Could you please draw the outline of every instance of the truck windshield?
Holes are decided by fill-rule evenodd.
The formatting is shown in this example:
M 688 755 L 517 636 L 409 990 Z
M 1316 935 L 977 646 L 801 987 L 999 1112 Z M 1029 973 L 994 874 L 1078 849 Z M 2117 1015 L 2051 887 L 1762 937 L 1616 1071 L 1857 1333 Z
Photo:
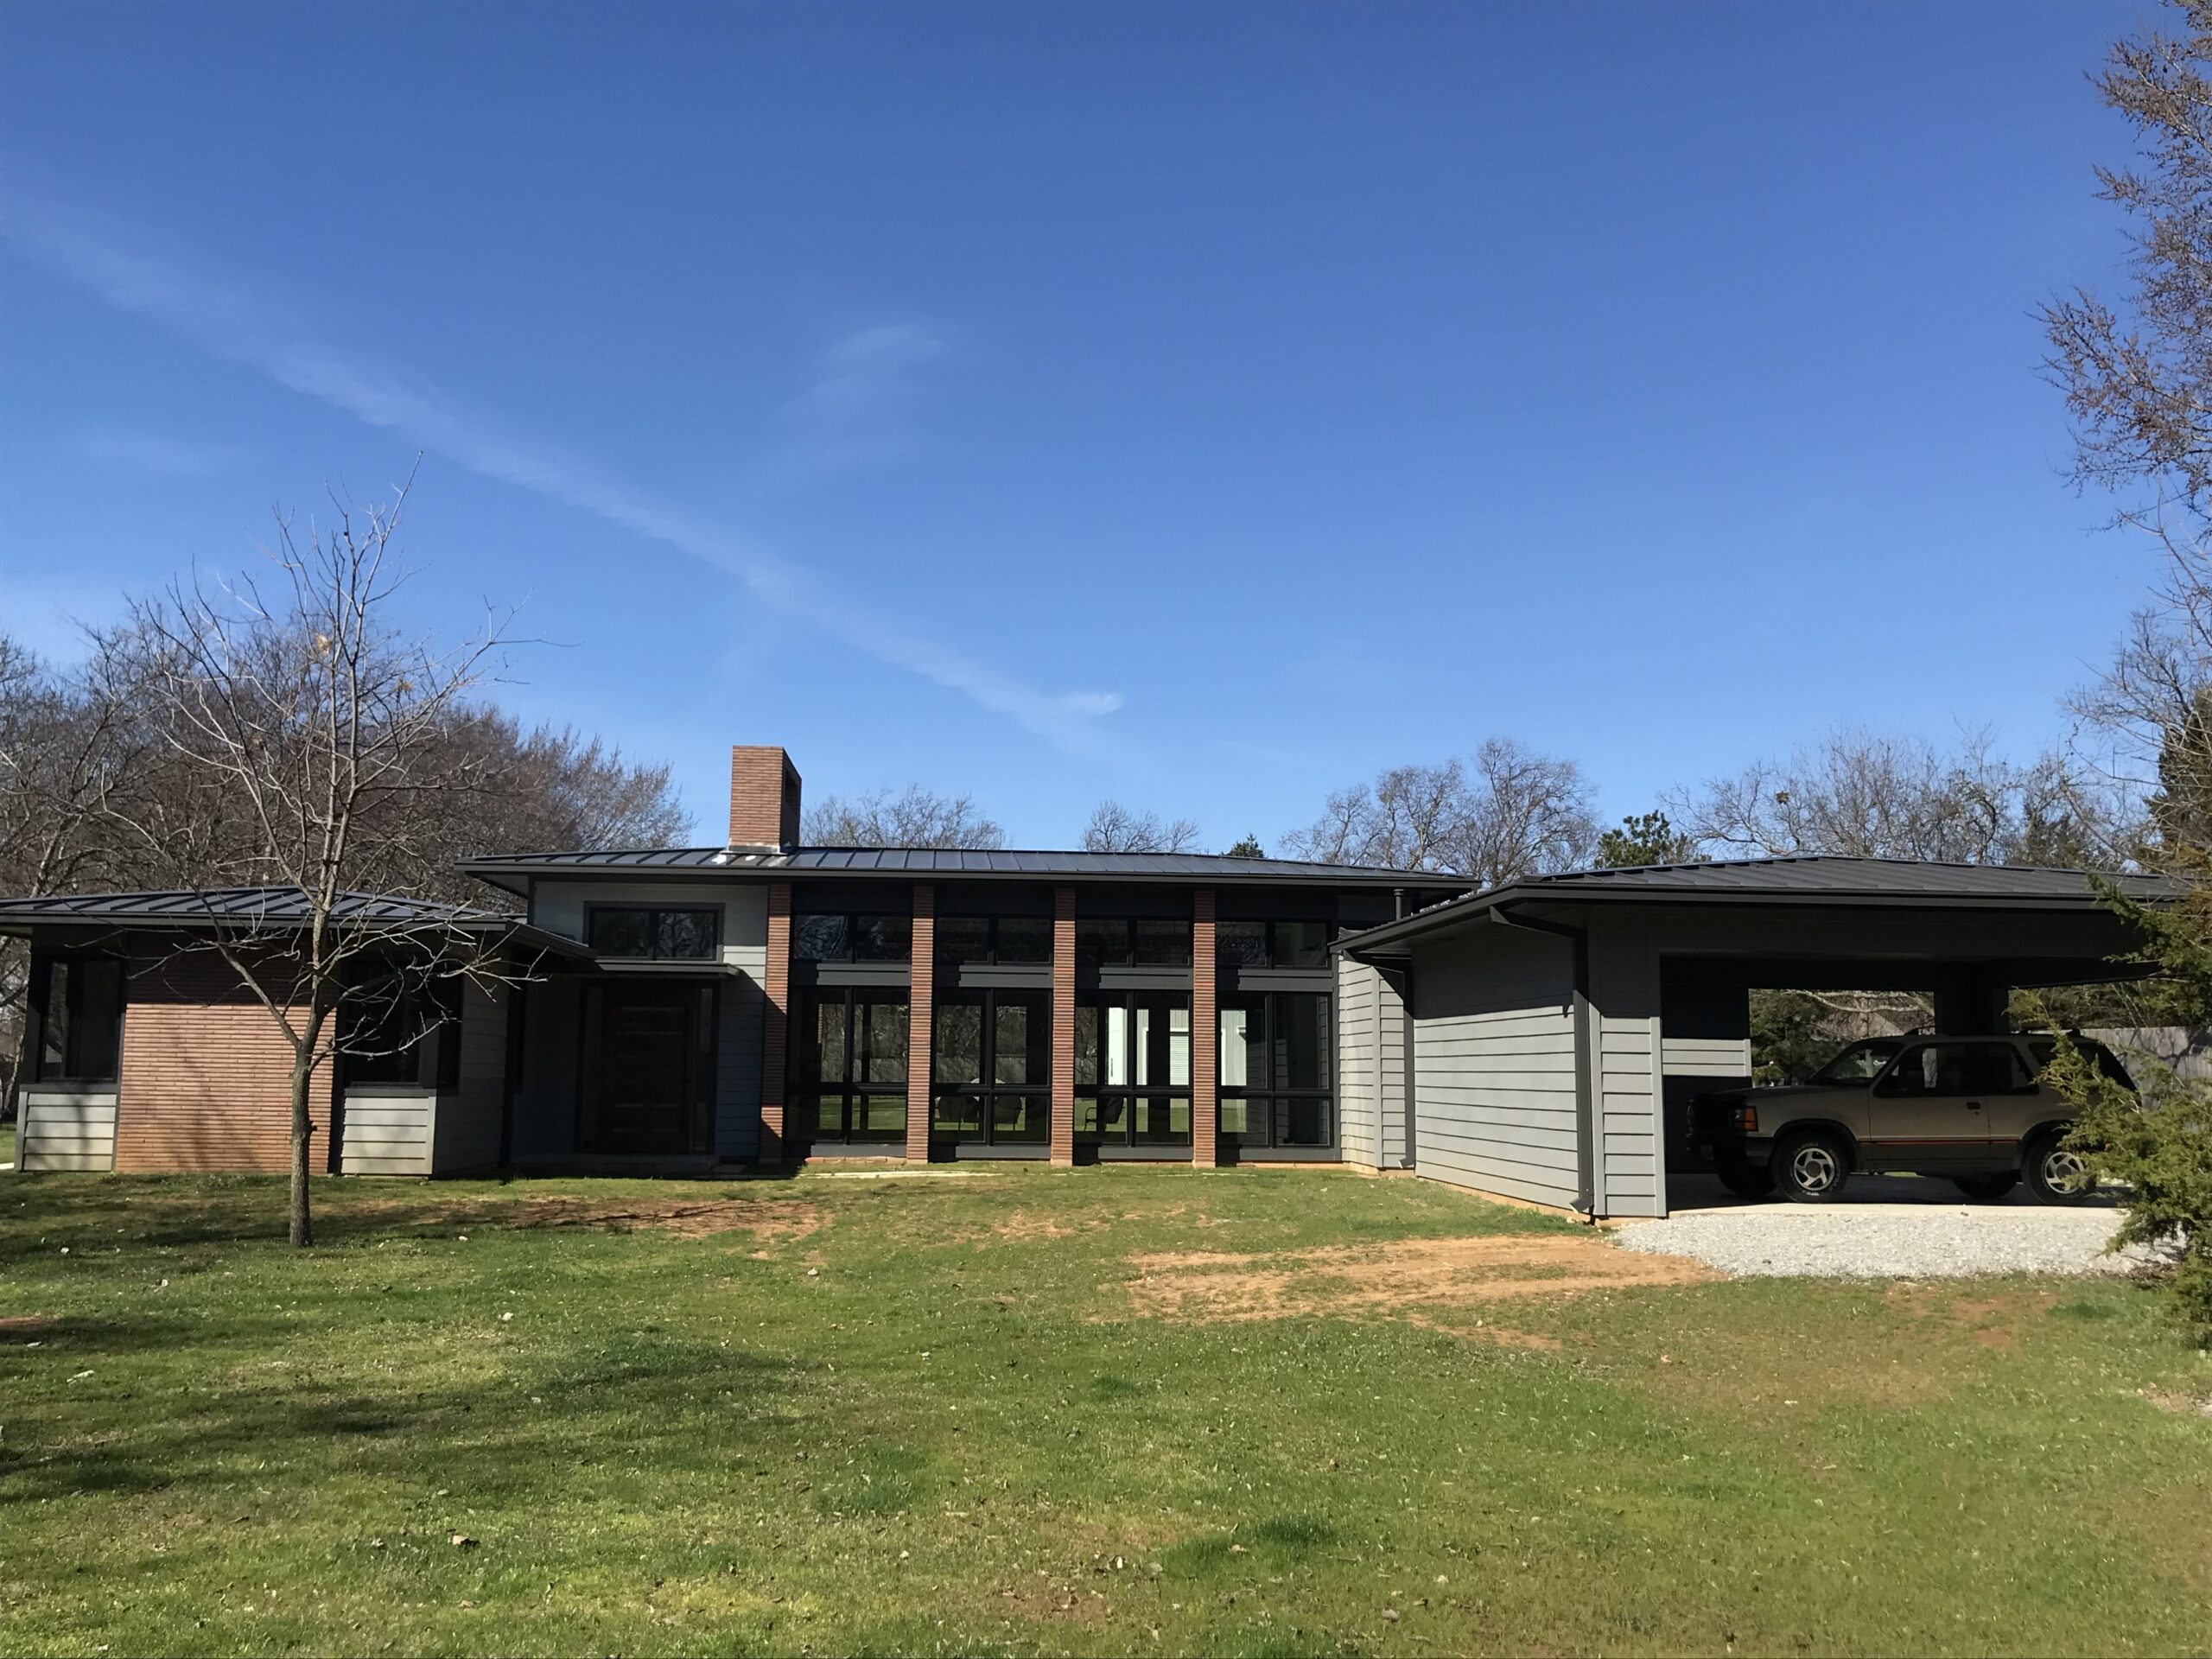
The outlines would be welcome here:
M 1900 1039 L 1877 1039 L 1860 1041 L 1844 1049 L 1809 1079 L 1815 1084 L 1845 1085 L 1871 1082 L 1902 1051 L 1904 1043 Z

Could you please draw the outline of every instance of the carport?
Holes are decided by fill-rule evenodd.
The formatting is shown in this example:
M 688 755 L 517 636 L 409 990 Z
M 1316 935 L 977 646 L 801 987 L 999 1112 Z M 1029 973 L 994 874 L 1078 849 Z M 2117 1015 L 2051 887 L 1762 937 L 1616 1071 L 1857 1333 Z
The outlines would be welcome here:
M 1751 988 L 1912 990 L 1933 993 L 1936 1030 L 1956 1034 L 2001 1030 L 2011 989 L 2138 977 L 2129 931 L 2081 872 L 1820 856 L 1584 872 L 1529 879 L 1440 905 L 1339 941 L 1344 977 L 1374 976 L 1394 1029 L 1403 1068 L 1373 1080 L 1386 1141 L 1403 1134 L 1403 1163 L 1431 1179 L 1601 1217 L 1656 1217 L 1669 1211 L 1669 1128 L 1695 1093 L 1749 1081 L 1748 995 Z M 2118 877 L 2130 896 L 2160 903 L 2177 891 L 2160 878 Z

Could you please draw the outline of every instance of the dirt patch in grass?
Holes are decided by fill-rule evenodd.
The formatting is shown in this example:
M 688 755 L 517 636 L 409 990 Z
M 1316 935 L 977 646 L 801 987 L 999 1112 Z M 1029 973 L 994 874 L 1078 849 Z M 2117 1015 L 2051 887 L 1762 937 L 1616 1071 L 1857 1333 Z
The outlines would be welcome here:
M 1197 1252 L 1136 1255 L 1129 1259 L 1138 1275 L 1126 1288 L 1138 1313 L 1165 1319 L 1208 1322 L 1275 1319 L 1311 1314 L 1402 1313 L 1540 1297 L 1567 1296 L 1641 1286 L 1675 1286 L 1713 1281 L 1720 1275 L 1688 1258 L 1621 1251 L 1593 1237 L 1510 1235 L 1400 1240 L 1368 1246 L 1330 1247 L 1268 1255 Z
M 2212 1417 L 2212 1395 L 2199 1395 L 2183 1391 L 2155 1387 L 2138 1390 L 2139 1396 L 2159 1410 L 2173 1414 L 2195 1417 Z
M 734 1199 L 650 1204 L 612 1204 L 576 1198 L 526 1200 L 497 1224 L 505 1227 L 525 1229 L 582 1227 L 620 1231 L 650 1230 L 696 1239 L 732 1232 L 747 1232 L 765 1243 L 785 1243 L 809 1236 L 827 1224 L 830 1217 L 818 1206 L 801 1202 L 762 1203 L 757 1200 Z
M 1885 1294 L 1885 1301 L 1917 1321 L 1932 1320 L 1964 1333 L 1976 1346 L 1999 1351 L 2012 1347 L 2024 1321 L 2047 1316 L 2058 1300 L 2053 1293 L 2043 1293 L 2030 1296 L 1961 1296 L 1938 1287 L 1910 1284 L 1893 1287 Z
M 1105 1227 L 1108 1224 L 1101 1218 L 1071 1222 L 1016 1209 L 994 1224 L 987 1231 L 964 1236 L 980 1248 L 985 1244 L 1007 1242 L 1030 1242 L 1061 1238 Z

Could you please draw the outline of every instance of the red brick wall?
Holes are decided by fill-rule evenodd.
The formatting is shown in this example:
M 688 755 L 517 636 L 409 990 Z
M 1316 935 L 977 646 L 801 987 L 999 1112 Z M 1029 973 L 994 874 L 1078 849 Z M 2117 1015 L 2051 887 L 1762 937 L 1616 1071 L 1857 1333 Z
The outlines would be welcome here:
M 1076 889 L 1065 887 L 1056 888 L 1052 972 L 1052 1055 L 1050 1106 L 1050 1145 L 1052 1163 L 1065 1166 L 1074 1162 L 1075 951 Z
M 785 1141 L 792 888 L 789 882 L 771 883 L 768 896 L 760 1144 L 756 1159 L 762 1164 L 780 1164 L 787 1154 Z
M 931 884 L 916 884 L 912 893 L 912 923 L 910 977 L 910 1021 L 907 1056 L 907 1092 L 905 1154 L 910 1160 L 926 1161 L 929 1157 L 932 1072 L 934 959 L 934 889 Z
M 1193 891 L 1192 1033 L 1192 1115 L 1193 1164 L 1211 1168 L 1217 1163 L 1217 1091 L 1218 1088 L 1215 898 L 1212 889 Z
M 729 803 L 729 845 L 743 847 L 788 847 L 798 844 L 801 787 L 799 777 L 782 747 L 769 746 L 734 746 L 732 750 Z
M 115 1168 L 137 1173 L 205 1171 L 283 1173 L 289 1167 L 291 1046 L 265 1008 L 218 954 L 209 950 L 184 955 L 134 953 L 124 1019 L 118 1085 Z M 327 1161 L 332 1074 L 327 1063 L 315 1075 L 313 1103 L 318 1137 L 310 1148 L 310 1166 L 320 1171 Z

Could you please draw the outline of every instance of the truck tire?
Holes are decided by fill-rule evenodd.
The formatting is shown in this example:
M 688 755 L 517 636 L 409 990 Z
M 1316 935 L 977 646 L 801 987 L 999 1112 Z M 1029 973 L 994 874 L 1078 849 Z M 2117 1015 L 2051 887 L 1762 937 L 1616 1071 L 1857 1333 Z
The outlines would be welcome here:
M 2096 1183 L 2081 1154 L 2064 1146 L 2065 1130 L 2048 1130 L 2031 1140 L 2024 1158 L 2024 1175 L 2031 1192 L 2038 1202 L 2058 1205 L 2081 1204 L 2094 1193 Z
M 1781 1194 L 1794 1202 L 1814 1204 L 1834 1202 L 1840 1194 L 1852 1170 L 1851 1149 L 1840 1135 L 1831 1130 L 1815 1128 L 1795 1132 L 1778 1141 L 1771 1158 L 1770 1173 Z
M 1714 1173 L 1726 1189 L 1737 1197 L 1751 1200 L 1764 1199 L 1771 1196 L 1777 1188 L 1775 1178 L 1769 1166 L 1748 1164 L 1739 1158 L 1719 1161 Z

